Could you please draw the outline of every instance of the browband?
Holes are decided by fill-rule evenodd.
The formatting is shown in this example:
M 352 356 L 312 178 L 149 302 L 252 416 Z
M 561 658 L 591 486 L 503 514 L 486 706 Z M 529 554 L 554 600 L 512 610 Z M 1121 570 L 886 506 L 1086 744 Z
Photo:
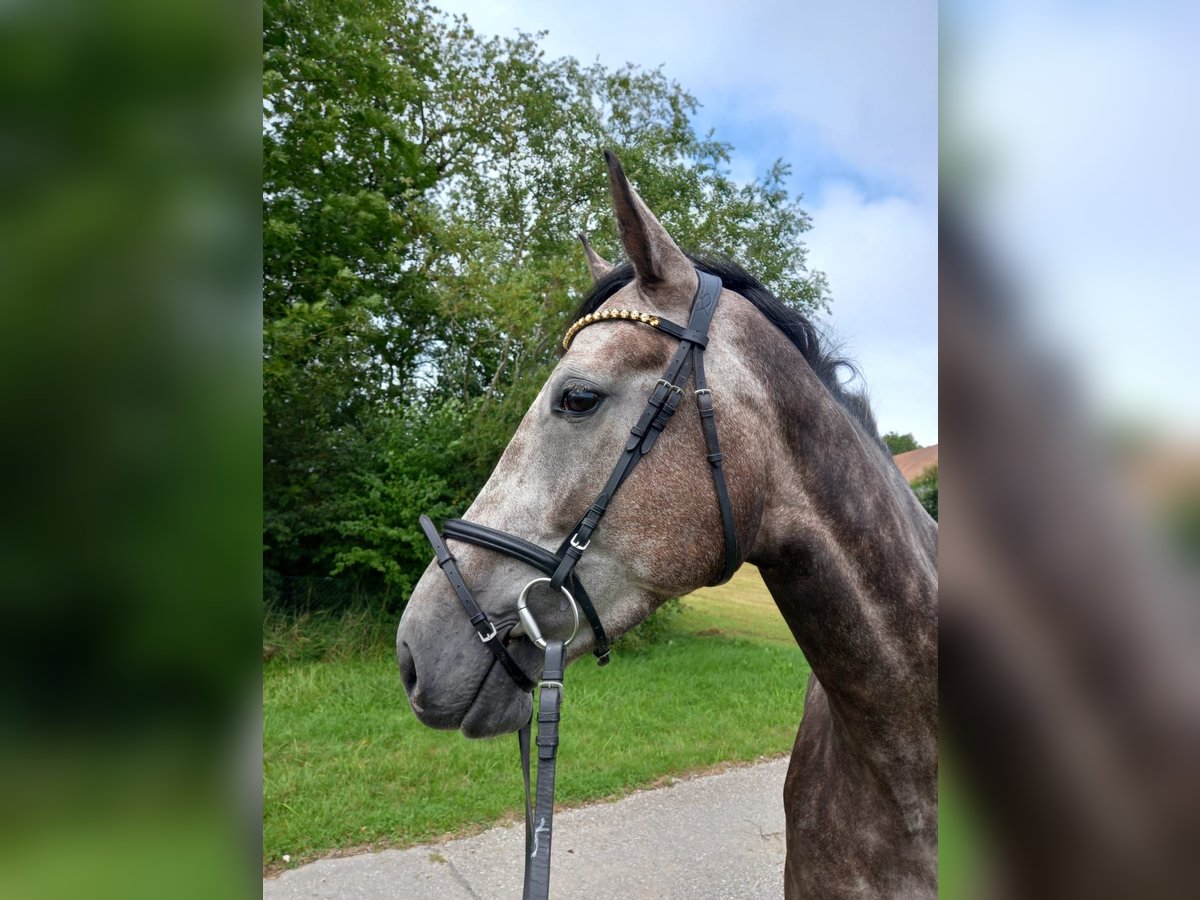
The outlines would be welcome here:
M 570 326 L 563 339 L 562 344 L 564 351 L 569 349 L 571 343 L 580 330 L 592 324 L 608 321 L 628 321 L 649 325 L 679 340 L 685 340 L 702 348 L 707 346 L 707 333 L 693 327 L 686 328 L 659 316 L 622 308 L 595 312 L 582 317 Z

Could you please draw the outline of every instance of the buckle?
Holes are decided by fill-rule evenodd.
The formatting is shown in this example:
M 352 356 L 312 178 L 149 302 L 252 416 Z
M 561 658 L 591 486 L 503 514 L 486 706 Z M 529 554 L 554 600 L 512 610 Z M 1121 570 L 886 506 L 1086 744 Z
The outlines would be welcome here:
M 559 689 L 560 697 L 564 694 L 564 690 L 562 681 L 546 680 L 542 680 L 537 683 L 539 690 L 549 687 L 555 687 Z
M 582 545 L 577 542 L 578 532 L 570 539 L 569 543 L 571 547 L 581 552 L 585 551 L 590 544 L 590 538 L 585 542 Z
M 495 638 L 497 633 L 495 625 L 489 621 L 488 624 L 491 630 L 489 634 L 485 636 L 477 632 L 477 636 L 484 645 Z
M 682 394 L 684 389 L 661 378 L 656 382 L 655 391 L 659 385 L 661 385 L 667 388 L 669 393 L 673 391 L 678 394 Z
M 712 391 L 707 388 L 702 388 L 693 392 L 697 397 L 702 394 L 706 394 L 712 397 Z

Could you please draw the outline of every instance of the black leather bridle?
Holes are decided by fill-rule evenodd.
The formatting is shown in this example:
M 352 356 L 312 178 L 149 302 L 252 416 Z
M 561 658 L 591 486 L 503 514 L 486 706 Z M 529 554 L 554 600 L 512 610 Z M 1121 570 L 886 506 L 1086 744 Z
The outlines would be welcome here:
M 515 535 L 460 519 L 448 520 L 440 535 L 426 515 L 419 520 L 440 565 L 483 643 L 522 691 L 532 692 L 535 684 L 506 650 L 505 643 L 514 622 L 501 634 L 474 600 L 444 539 L 460 540 L 507 555 L 545 573 L 524 587 L 517 604 L 518 616 L 530 640 L 546 652 L 539 687 L 537 746 L 539 762 L 535 805 L 530 804 L 530 727 L 528 722 L 519 732 L 526 802 L 526 843 L 525 900 L 539 900 L 548 896 L 554 782 L 565 648 L 576 634 L 564 640 L 543 638 L 525 600 L 531 587 L 542 582 L 564 593 L 564 609 L 571 606 L 577 632 L 581 608 L 595 636 L 598 665 L 606 665 L 610 656 L 610 644 L 599 617 L 575 570 L 616 492 L 652 448 L 679 405 L 689 379 L 694 377 L 694 390 L 724 529 L 725 562 L 722 575 L 713 585 L 728 581 L 740 563 L 733 513 L 723 468 L 712 399 L 703 368 L 709 328 L 721 295 L 722 283 L 716 276 L 697 270 L 699 281 L 687 328 L 657 316 L 626 309 L 605 310 L 586 315 L 571 326 L 562 342 L 565 350 L 580 329 L 599 322 L 624 321 L 646 324 L 679 340 L 679 346 L 651 395 L 601 493 L 554 553 Z

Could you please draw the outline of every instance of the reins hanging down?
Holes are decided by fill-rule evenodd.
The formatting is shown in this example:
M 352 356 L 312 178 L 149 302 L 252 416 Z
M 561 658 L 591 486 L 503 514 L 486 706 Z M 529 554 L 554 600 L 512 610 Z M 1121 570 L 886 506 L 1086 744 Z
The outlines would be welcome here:
M 571 608 L 577 632 L 581 610 L 593 632 L 599 666 L 609 662 L 610 645 L 598 614 L 575 570 L 617 491 L 640 462 L 650 452 L 680 404 L 687 383 L 692 380 L 724 531 L 725 563 L 717 585 L 729 580 L 738 566 L 739 556 L 734 520 L 719 445 L 712 396 L 706 382 L 703 361 L 710 326 L 722 293 L 721 280 L 697 269 L 698 283 L 687 328 L 658 316 L 625 309 L 599 311 L 583 317 L 569 328 L 562 342 L 565 350 L 581 329 L 600 322 L 621 321 L 646 324 L 679 340 L 679 346 L 653 391 L 602 491 L 554 554 L 518 536 L 460 519 L 448 520 L 440 535 L 426 515 L 419 520 L 440 565 L 482 642 L 522 691 L 532 692 L 535 684 L 504 647 L 515 620 L 493 623 L 471 595 L 445 539 L 463 541 L 504 554 L 544 573 L 526 584 L 517 603 L 517 615 L 529 639 L 546 653 L 538 686 L 537 734 L 538 770 L 535 798 L 531 804 L 529 722 L 518 733 L 525 789 L 526 841 L 525 900 L 543 900 L 548 897 L 555 769 L 566 650 L 576 632 L 565 640 L 545 639 L 525 601 L 533 585 L 546 583 L 563 594 L 563 609 Z

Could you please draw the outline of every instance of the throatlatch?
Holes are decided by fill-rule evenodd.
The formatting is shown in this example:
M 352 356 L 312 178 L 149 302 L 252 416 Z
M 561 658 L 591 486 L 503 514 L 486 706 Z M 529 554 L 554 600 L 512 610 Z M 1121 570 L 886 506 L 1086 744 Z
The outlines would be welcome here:
M 548 898 L 555 770 L 566 647 L 576 634 L 565 640 L 544 638 L 524 600 L 532 586 L 545 582 L 563 594 L 562 610 L 570 607 L 578 630 L 580 609 L 593 632 L 599 666 L 609 662 L 610 646 L 600 618 L 575 570 L 616 492 L 651 449 L 677 409 L 689 379 L 694 379 L 694 391 L 722 519 L 725 549 L 724 571 L 714 585 L 730 580 L 740 561 L 735 526 L 718 439 L 712 395 L 705 378 L 703 359 L 709 328 L 722 292 L 721 280 L 697 269 L 699 281 L 687 328 L 654 315 L 623 309 L 604 310 L 585 316 L 573 324 L 562 341 L 565 350 L 581 329 L 600 322 L 625 321 L 649 325 L 676 338 L 681 343 L 653 391 L 601 493 L 554 553 L 517 536 L 462 519 L 447 520 L 440 535 L 426 515 L 419 520 L 440 565 L 482 642 L 522 691 L 531 692 L 535 685 L 504 647 L 515 621 L 507 620 L 497 627 L 475 601 L 445 540 L 461 540 L 519 560 L 544 574 L 526 584 L 518 602 L 518 616 L 529 639 L 546 652 L 539 687 L 537 721 L 538 771 L 535 801 L 531 804 L 529 722 L 518 733 L 525 787 L 526 843 L 525 900 Z

